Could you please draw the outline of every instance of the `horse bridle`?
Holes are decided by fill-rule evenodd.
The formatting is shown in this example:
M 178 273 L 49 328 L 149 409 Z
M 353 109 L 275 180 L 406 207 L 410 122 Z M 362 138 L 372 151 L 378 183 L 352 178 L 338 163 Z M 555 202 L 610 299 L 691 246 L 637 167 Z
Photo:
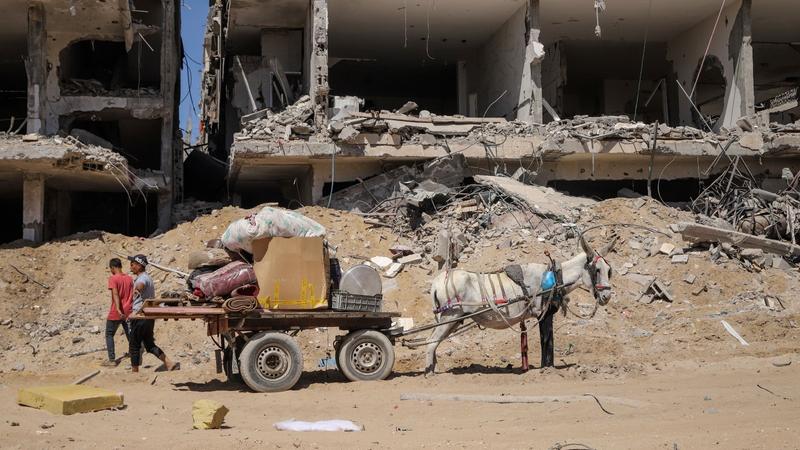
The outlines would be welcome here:
M 602 260 L 610 267 L 607 260 L 602 256 L 595 251 L 595 255 L 592 259 L 590 263 L 587 258 L 587 263 L 585 267 L 589 272 L 593 288 L 593 295 L 595 299 L 599 301 L 598 294 L 599 292 L 612 289 L 611 284 L 599 284 L 597 280 L 597 263 Z M 611 268 L 609 271 L 609 279 L 611 275 Z

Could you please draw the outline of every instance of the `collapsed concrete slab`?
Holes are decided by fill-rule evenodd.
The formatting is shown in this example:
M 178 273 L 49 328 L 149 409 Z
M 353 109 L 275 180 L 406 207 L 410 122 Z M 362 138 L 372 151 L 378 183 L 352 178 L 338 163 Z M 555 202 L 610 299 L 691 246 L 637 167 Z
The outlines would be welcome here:
M 547 187 L 523 184 L 511 178 L 479 175 L 475 175 L 474 179 L 479 184 L 495 187 L 507 195 L 515 197 L 527 203 L 539 215 L 561 221 L 573 221 L 581 209 L 596 203 L 594 200 L 566 195 Z

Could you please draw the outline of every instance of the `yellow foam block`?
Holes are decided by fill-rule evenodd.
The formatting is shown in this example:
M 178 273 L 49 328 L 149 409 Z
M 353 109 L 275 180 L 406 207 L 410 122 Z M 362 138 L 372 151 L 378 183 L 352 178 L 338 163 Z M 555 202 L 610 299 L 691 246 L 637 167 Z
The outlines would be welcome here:
M 95 411 L 123 406 L 124 401 L 122 393 L 117 393 L 104 389 L 81 385 L 55 385 L 20 389 L 18 393 L 18 404 L 48 411 L 54 414 L 68 415 Z

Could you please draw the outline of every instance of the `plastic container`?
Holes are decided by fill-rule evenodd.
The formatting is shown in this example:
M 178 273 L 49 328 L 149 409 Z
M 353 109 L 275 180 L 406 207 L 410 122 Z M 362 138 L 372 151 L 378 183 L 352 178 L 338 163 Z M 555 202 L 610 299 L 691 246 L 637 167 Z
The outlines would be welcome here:
M 371 296 L 352 294 L 344 291 L 334 290 L 331 295 L 331 309 L 341 311 L 381 312 L 382 307 L 382 295 Z

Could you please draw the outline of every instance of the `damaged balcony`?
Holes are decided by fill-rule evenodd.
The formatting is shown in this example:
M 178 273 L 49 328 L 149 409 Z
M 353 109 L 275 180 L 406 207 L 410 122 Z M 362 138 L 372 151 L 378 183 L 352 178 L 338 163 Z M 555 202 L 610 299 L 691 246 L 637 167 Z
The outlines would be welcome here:
M 0 203 L 8 217 L 0 228 L 0 244 L 23 238 L 32 241 L 47 240 L 78 232 L 101 229 L 106 231 L 147 235 L 156 228 L 156 208 L 158 191 L 165 187 L 163 176 L 129 167 L 127 160 L 118 153 L 93 145 L 84 144 L 72 137 L 12 136 L 0 136 Z
M 216 146 L 217 156 L 230 159 L 229 182 L 234 192 L 260 192 L 261 198 L 288 204 L 295 200 L 314 203 L 344 187 L 355 186 L 404 164 L 408 166 L 458 153 L 465 155 L 470 174 L 513 174 L 521 167 L 532 171 L 536 183 L 557 185 L 590 195 L 588 181 L 600 192 L 614 192 L 622 186 L 639 190 L 648 177 L 660 177 L 676 198 L 691 195 L 702 181 L 725 169 L 719 162 L 738 157 L 747 161 L 765 185 L 779 180 L 782 167 L 794 161 L 800 151 L 800 126 L 796 122 L 796 59 L 790 58 L 800 37 L 790 23 L 776 20 L 770 29 L 758 24 L 787 6 L 786 0 L 767 0 L 754 4 L 749 0 L 628 3 L 607 8 L 604 2 L 514 0 L 506 2 L 423 2 L 395 5 L 380 2 L 298 2 L 297 24 L 258 24 L 258 17 L 248 15 L 248 27 L 240 27 L 244 16 L 231 5 L 228 36 L 250 34 L 251 53 L 279 40 L 260 40 L 269 27 L 304 29 L 321 22 L 328 35 L 313 40 L 316 50 L 329 43 L 324 58 L 314 56 L 301 63 L 301 79 L 306 80 L 305 68 L 327 59 L 327 76 L 294 92 L 295 103 L 265 106 L 265 82 L 275 96 L 281 85 L 262 76 L 236 76 L 251 69 L 231 66 L 236 102 L 226 110 L 227 137 Z M 295 49 L 291 54 L 309 56 L 309 51 Z

